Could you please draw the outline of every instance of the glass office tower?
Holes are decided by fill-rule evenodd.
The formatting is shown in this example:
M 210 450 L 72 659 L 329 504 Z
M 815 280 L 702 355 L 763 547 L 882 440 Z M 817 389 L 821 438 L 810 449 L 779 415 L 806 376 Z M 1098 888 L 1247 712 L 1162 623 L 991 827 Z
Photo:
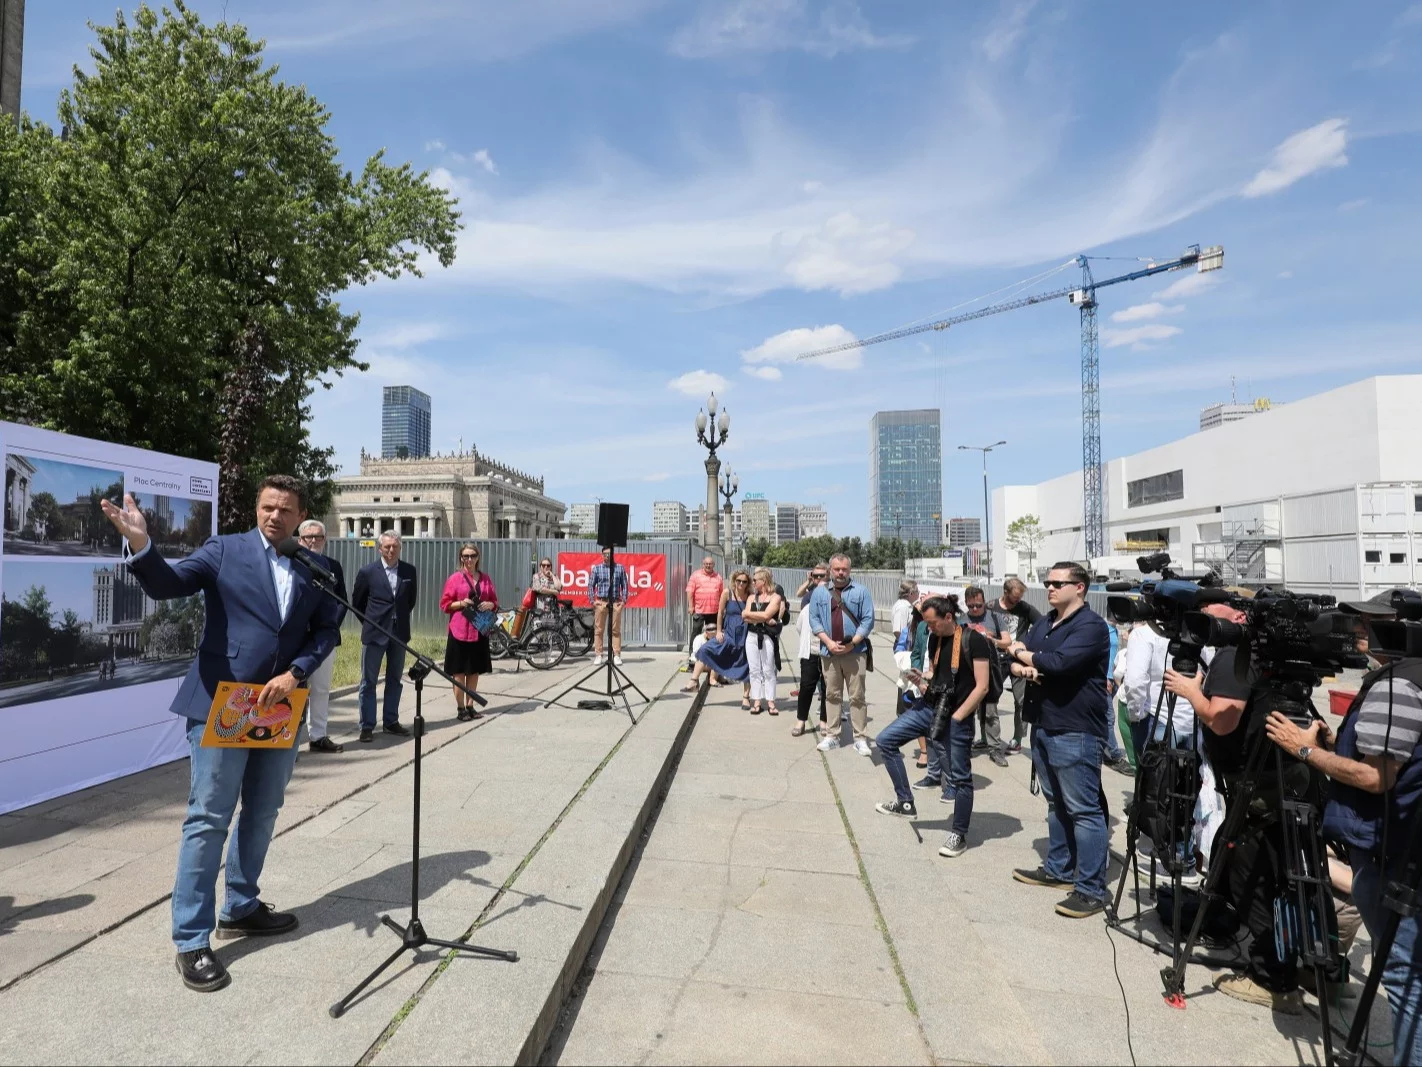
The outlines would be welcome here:
M 430 455 L 431 425 L 431 399 L 429 395 L 411 386 L 388 386 L 383 389 L 382 458 L 396 458 L 423 457 Z
M 870 450 L 870 539 L 897 537 L 905 541 L 917 539 L 928 545 L 940 545 L 943 541 L 941 451 L 941 412 L 937 409 L 877 412 L 871 419 Z

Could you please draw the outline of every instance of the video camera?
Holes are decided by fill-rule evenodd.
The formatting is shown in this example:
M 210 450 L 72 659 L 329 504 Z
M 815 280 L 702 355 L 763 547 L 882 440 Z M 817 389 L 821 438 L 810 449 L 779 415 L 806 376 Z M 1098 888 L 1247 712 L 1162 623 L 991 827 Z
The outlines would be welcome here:
M 1167 552 L 1138 557 L 1137 566 L 1143 575 L 1160 572 L 1161 580 L 1142 582 L 1138 596 L 1108 596 L 1108 614 L 1113 622 L 1124 626 L 1139 621 L 1146 622 L 1154 631 L 1170 641 L 1169 651 L 1176 671 L 1188 675 L 1196 674 L 1203 645 L 1187 625 L 1188 618 L 1201 604 L 1201 591 L 1213 584 L 1213 574 L 1194 579 L 1177 573 L 1170 567 L 1171 559 Z M 1119 587 L 1113 582 L 1106 587 L 1109 592 Z

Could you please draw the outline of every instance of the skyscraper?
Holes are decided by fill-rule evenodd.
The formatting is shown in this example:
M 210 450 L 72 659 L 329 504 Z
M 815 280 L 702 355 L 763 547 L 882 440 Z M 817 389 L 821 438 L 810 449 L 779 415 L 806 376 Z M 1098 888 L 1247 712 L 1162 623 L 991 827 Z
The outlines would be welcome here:
M 778 503 L 775 510 L 774 544 L 788 544 L 799 540 L 800 536 L 799 522 L 800 514 L 800 507 L 796 504 Z
M 877 412 L 870 421 L 870 538 L 876 540 L 887 537 L 898 537 L 905 541 L 917 539 L 928 545 L 939 545 L 942 541 L 941 412 L 937 409 Z
M 385 386 L 383 392 L 382 433 L 382 458 L 401 458 L 426 457 L 430 455 L 431 421 L 431 399 L 429 395 L 411 386 Z
M 982 540 L 981 533 L 981 524 L 982 520 L 976 517 L 957 517 L 949 519 L 947 524 L 948 542 L 948 548 L 965 548 Z

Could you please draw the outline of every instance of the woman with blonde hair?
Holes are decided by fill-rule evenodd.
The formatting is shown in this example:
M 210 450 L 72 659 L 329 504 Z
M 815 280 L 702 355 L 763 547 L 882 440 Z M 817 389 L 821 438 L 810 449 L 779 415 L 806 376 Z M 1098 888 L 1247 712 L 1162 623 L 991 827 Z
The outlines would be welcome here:
M 696 652 L 697 663 L 686 689 L 693 690 L 699 686 L 701 674 L 711 673 L 713 686 L 717 676 L 733 681 L 746 681 L 749 674 L 746 649 L 746 625 L 742 612 L 750 594 L 751 577 L 745 569 L 737 569 L 731 576 L 730 582 L 722 594 L 718 611 L 716 635 Z M 750 710 L 749 687 L 747 682 L 742 705 L 743 710 Z
M 746 652 L 749 674 L 751 714 L 759 714 L 763 709 L 773 716 L 778 715 L 775 699 L 777 678 L 776 651 L 783 600 L 777 591 L 773 575 L 767 568 L 761 567 L 754 572 L 754 598 L 744 607 L 743 616 L 747 625 Z

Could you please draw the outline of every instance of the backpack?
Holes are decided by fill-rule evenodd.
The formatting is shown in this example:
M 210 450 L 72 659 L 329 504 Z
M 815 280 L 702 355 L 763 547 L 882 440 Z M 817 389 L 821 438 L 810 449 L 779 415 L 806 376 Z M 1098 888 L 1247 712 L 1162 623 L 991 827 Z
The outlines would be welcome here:
M 989 640 L 989 688 L 983 699 L 983 704 L 995 704 L 1005 692 L 1007 668 L 1001 656 L 994 653 L 996 651 Z M 1003 631 L 999 613 L 988 608 L 988 613 L 992 618 L 995 631 L 1000 635 Z M 986 635 L 981 635 L 988 641 Z

